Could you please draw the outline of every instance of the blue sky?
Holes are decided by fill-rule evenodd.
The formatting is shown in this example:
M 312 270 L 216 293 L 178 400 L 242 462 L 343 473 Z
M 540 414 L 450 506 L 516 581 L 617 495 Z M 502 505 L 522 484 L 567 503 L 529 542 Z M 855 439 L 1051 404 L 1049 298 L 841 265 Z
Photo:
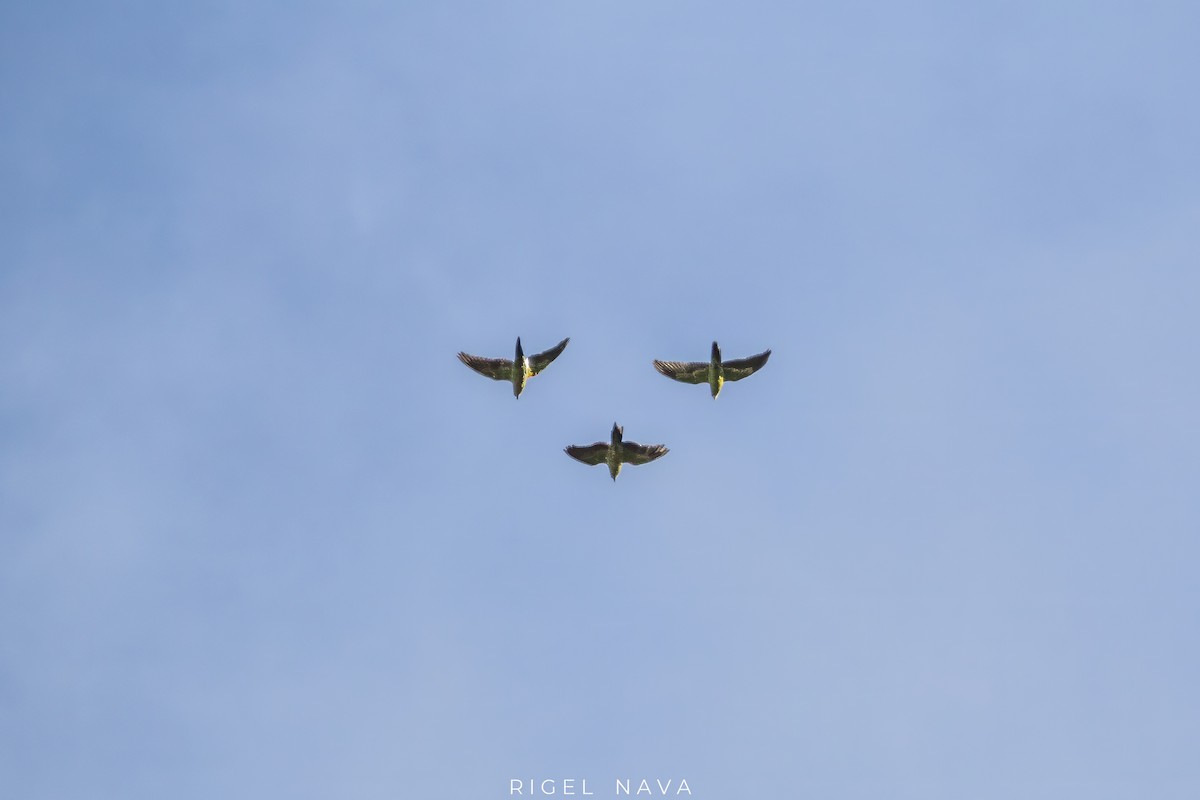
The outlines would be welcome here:
M 1198 540 L 1200 155 L 1198 12 L 1190 3 L 406 3 L 12 3 L 0 10 L 0 639 L 0 795 L 15 797 L 507 797 L 510 778 L 586 778 L 597 796 L 612 796 L 615 778 L 686 778 L 696 798 L 1172 798 L 1200 793 Z M 716 338 L 730 357 L 775 350 L 765 370 L 720 395 L 662 379 L 650 361 L 703 359 Z M 516 335 L 533 351 L 571 336 L 570 347 L 521 397 L 464 369 L 453 354 L 510 355 Z M 615 420 L 631 439 L 672 448 L 663 460 L 609 477 L 568 460 L 561 447 L 604 439 Z

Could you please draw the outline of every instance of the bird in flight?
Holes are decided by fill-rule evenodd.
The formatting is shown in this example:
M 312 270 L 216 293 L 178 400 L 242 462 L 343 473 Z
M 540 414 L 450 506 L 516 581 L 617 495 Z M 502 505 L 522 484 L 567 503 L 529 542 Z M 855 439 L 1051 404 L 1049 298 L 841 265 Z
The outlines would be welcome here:
M 769 349 L 759 354 L 741 359 L 722 361 L 720 348 L 715 340 L 712 345 L 710 362 L 680 362 L 655 360 L 653 363 L 656 370 L 665 376 L 684 383 L 697 384 L 707 383 L 715 400 L 726 381 L 737 381 L 752 374 L 764 366 L 771 353 Z
M 526 356 L 523 351 L 520 338 L 517 337 L 514 360 L 499 358 L 486 358 L 459 352 L 458 357 L 463 363 L 476 372 L 496 380 L 508 381 L 512 383 L 514 397 L 519 398 L 528 379 L 539 374 L 562 353 L 569 341 L 569 337 L 564 339 L 552 348 L 532 356 Z
M 623 428 L 614 422 L 610 442 L 599 442 L 589 445 L 570 445 L 563 449 L 567 455 L 587 465 L 607 464 L 611 477 L 615 481 L 624 462 L 639 466 L 659 458 L 668 452 L 668 448 L 663 444 L 642 445 L 635 442 L 623 440 Z

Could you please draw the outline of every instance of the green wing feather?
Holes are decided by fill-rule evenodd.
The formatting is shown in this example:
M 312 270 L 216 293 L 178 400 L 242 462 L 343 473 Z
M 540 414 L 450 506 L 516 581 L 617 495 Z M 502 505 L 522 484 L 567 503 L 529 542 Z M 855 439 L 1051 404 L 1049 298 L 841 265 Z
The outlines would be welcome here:
M 654 366 L 657 371 L 665 376 L 681 382 L 693 384 L 708 383 L 709 362 L 679 362 L 654 360 Z
M 464 352 L 458 352 L 458 357 L 465 365 L 480 374 L 496 380 L 511 380 L 513 366 L 514 362 L 508 359 L 494 358 L 487 358 L 471 355 Z
M 736 381 L 751 375 L 765 365 L 771 353 L 769 349 L 761 353 L 750 357 L 722 362 L 722 372 L 726 381 Z
M 553 347 L 541 353 L 529 357 L 531 376 L 539 374 L 542 371 L 562 353 L 570 340 L 569 337 L 563 340 Z
M 641 445 L 635 442 L 624 442 L 622 449 L 622 461 L 635 465 L 641 465 L 657 459 L 669 452 L 668 448 L 662 444 L 646 445 Z
M 574 459 L 588 465 L 598 465 L 606 462 L 609 445 L 603 442 L 598 442 L 591 445 L 583 446 L 570 445 L 564 448 L 564 452 Z

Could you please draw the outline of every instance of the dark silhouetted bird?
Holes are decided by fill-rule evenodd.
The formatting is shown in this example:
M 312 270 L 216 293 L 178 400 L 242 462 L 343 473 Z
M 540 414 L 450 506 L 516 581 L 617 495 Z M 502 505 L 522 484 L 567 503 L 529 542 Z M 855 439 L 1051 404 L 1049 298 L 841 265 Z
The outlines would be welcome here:
M 722 361 L 718 343 L 713 341 L 710 362 L 679 362 L 654 360 L 654 366 L 658 372 L 677 381 L 693 384 L 707 383 L 715 400 L 725 382 L 739 380 L 752 374 L 764 366 L 771 353 L 769 349 L 759 354 L 741 359 Z
M 611 477 L 615 481 L 624 462 L 639 466 L 659 458 L 668 452 L 668 448 L 662 444 L 642 445 L 635 442 L 623 440 L 623 428 L 614 422 L 609 443 L 599 442 L 585 446 L 571 445 L 563 449 L 569 456 L 585 464 L 592 465 L 607 464 Z
M 569 341 L 569 336 L 547 351 L 531 356 L 525 356 L 522 347 L 520 337 L 516 340 L 515 359 L 487 358 L 471 355 L 460 351 L 457 356 L 463 363 L 478 373 L 497 380 L 508 381 L 512 384 L 514 397 L 519 398 L 528 379 L 539 374 L 562 353 Z

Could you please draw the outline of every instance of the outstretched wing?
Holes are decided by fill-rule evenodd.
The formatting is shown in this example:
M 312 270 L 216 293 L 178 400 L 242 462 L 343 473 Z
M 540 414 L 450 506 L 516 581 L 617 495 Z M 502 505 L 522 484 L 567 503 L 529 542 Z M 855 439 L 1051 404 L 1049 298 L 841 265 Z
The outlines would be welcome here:
M 661 444 L 647 445 L 641 445 L 635 442 L 625 441 L 622 448 L 622 461 L 635 465 L 641 465 L 657 459 L 664 455 L 669 451 L 667 447 Z
M 497 380 L 511 380 L 514 361 L 498 358 L 485 358 L 468 354 L 460 351 L 457 356 L 464 364 L 478 373 Z
M 563 340 L 553 347 L 541 353 L 529 357 L 531 376 L 539 374 L 542 371 L 562 353 L 569 341 L 569 337 Z
M 722 362 L 722 369 L 725 381 L 737 381 L 752 374 L 766 364 L 771 353 L 769 349 L 761 353 L 750 357 Z
M 708 379 L 709 362 L 679 362 L 654 360 L 654 368 L 662 374 L 677 381 L 694 384 L 706 383 Z
M 591 445 L 583 446 L 571 445 L 564 448 L 565 453 L 576 460 L 589 465 L 597 465 L 605 463 L 609 445 L 603 442 L 598 442 Z

